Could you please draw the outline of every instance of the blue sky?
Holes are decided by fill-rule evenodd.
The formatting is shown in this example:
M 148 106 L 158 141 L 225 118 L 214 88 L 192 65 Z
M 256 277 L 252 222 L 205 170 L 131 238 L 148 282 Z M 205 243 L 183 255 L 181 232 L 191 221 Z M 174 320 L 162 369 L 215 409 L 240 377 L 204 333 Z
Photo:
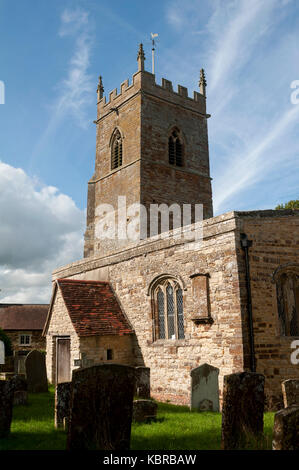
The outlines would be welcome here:
M 215 215 L 232 210 L 248 210 L 272 208 L 278 203 L 299 198 L 298 182 L 299 178 L 299 106 L 291 103 L 291 83 L 299 78 L 299 0 L 168 0 L 147 2 L 143 0 L 113 1 L 101 0 L 69 1 L 59 0 L 17 1 L 0 0 L 0 79 L 5 85 L 5 104 L 0 106 L 0 290 L 0 301 L 5 302 L 49 302 L 51 272 L 55 267 L 82 257 L 87 185 L 94 168 L 95 144 L 96 90 L 99 73 L 103 76 L 106 95 L 137 70 L 136 56 L 139 42 L 143 42 L 146 56 L 146 69 L 151 70 L 150 32 L 158 32 L 156 79 L 159 83 L 162 77 L 172 80 L 175 87 L 179 84 L 189 87 L 189 94 L 198 89 L 199 69 L 205 67 L 208 84 L 207 97 L 210 151 Z

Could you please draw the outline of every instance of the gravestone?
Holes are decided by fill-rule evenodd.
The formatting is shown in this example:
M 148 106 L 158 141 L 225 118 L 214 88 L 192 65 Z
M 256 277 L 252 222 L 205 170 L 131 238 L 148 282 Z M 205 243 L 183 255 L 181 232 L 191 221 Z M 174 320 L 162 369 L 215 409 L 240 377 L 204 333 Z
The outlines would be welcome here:
M 145 399 L 150 398 L 150 368 L 142 366 L 137 366 L 139 367 L 135 367 L 136 381 L 135 392 L 134 394 L 136 397 L 145 398 Z
M 20 391 L 15 391 L 13 395 L 13 405 L 27 405 L 28 401 L 28 392 L 24 390 L 18 390 Z
M 28 356 L 28 351 L 19 350 L 14 352 L 14 370 L 16 374 L 25 374 L 26 372 L 25 365 L 25 361 L 27 354 Z
M 0 438 L 4 438 L 8 436 L 10 432 L 10 428 L 12 419 L 13 397 L 13 388 L 10 383 L 10 381 L 0 380 Z
M 261 374 L 249 372 L 244 372 L 224 376 L 222 418 L 222 441 L 221 445 L 224 450 L 245 448 L 250 440 L 259 438 L 263 432 L 264 394 L 264 387 L 265 377 Z
M 282 391 L 283 395 L 284 407 L 286 408 L 293 405 L 299 405 L 299 380 L 294 379 L 290 379 L 282 382 Z
M 219 386 L 218 381 L 219 369 L 210 365 L 205 363 L 205 364 L 191 370 L 191 402 L 190 407 L 195 410 L 202 411 L 212 411 L 219 412 Z
M 0 365 L 4 365 L 5 363 L 5 346 L 3 341 L 1 339 L 0 342 Z
M 70 408 L 71 390 L 72 382 L 63 382 L 58 384 L 57 385 L 55 391 L 55 413 L 54 422 L 56 428 L 62 428 L 67 429 L 69 421 L 70 413 Z
M 42 353 L 36 350 L 32 350 L 27 356 L 25 360 L 25 365 L 27 382 L 28 386 L 28 392 L 36 393 L 47 392 L 48 390 L 48 386 L 46 368 L 45 358 L 45 354 Z
M 299 450 L 299 405 L 294 405 L 279 411 L 275 414 L 274 422 L 273 435 L 272 450 Z
M 14 392 L 13 403 L 15 405 L 26 405 L 28 401 L 27 382 L 24 375 L 18 374 L 16 374 L 11 378 L 10 383 L 12 387 Z
M 67 450 L 116 450 L 120 451 L 129 450 L 131 430 L 133 400 L 135 385 L 135 371 L 133 367 L 115 364 L 102 364 L 83 369 L 74 370 L 72 378 L 71 407 L 70 420 L 68 429 Z
M 134 400 L 133 405 L 133 421 L 138 422 L 146 422 L 151 421 L 156 419 L 157 411 L 157 403 L 151 400 L 145 399 L 142 399 L 138 400 Z
M 207 399 L 202 399 L 200 403 L 198 409 L 200 411 L 214 411 L 213 403 L 212 401 Z
M 15 374 L 10 380 L 11 384 L 13 387 L 15 391 L 27 391 L 28 386 L 27 385 L 27 381 L 24 375 L 22 374 Z

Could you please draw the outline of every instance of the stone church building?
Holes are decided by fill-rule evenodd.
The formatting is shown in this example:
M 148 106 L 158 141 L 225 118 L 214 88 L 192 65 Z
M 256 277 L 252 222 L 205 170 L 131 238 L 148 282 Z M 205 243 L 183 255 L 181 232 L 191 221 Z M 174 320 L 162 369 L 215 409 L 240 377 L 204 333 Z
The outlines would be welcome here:
M 97 92 L 97 128 L 95 172 L 88 185 L 87 224 L 83 259 L 58 269 L 53 274 L 53 294 L 44 333 L 47 343 L 47 366 L 49 380 L 53 383 L 69 379 L 73 368 L 104 362 L 113 362 L 151 367 L 151 396 L 162 401 L 184 404 L 190 403 L 190 371 L 205 362 L 219 369 L 219 389 L 221 398 L 224 375 L 245 370 L 255 370 L 265 375 L 267 407 L 274 408 L 281 402 L 281 380 L 299 377 L 299 365 L 291 364 L 292 342 L 299 339 L 299 210 L 270 210 L 247 212 L 232 212 L 213 217 L 208 141 L 206 102 L 206 81 L 202 70 L 198 90 L 191 98 L 183 85 L 175 92 L 170 81 L 162 78 L 162 85 L 156 84 L 154 75 L 144 69 L 144 53 L 141 45 L 138 54 L 138 71 L 133 75 L 132 84 L 126 81 L 121 84 L 119 93 L 114 89 L 106 102 L 101 77 Z M 139 239 L 104 238 L 99 228 L 110 207 L 116 208 L 113 217 L 120 221 L 126 208 L 136 203 L 144 206 L 148 215 L 152 205 L 175 204 L 179 206 L 201 204 L 203 208 L 203 221 L 197 225 L 192 209 L 190 223 L 183 226 L 184 237 L 174 236 L 174 230 L 153 237 L 146 226 L 146 237 Z M 128 227 L 136 214 L 128 210 L 124 220 Z M 126 196 L 126 207 L 119 209 L 118 200 Z M 196 237 L 198 225 L 201 229 L 201 240 Z

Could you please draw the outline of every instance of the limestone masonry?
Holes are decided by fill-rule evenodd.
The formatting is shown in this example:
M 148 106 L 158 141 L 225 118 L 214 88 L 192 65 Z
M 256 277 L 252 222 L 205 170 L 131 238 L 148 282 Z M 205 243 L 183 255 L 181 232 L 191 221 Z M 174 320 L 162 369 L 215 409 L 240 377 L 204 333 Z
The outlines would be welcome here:
M 47 368 L 49 381 L 56 383 L 61 358 L 67 358 L 69 381 L 71 371 L 81 366 L 110 362 L 151 368 L 151 396 L 160 400 L 186 404 L 190 403 L 191 379 L 189 371 L 205 363 L 219 369 L 220 405 L 222 401 L 223 377 L 229 374 L 252 370 L 265 375 L 266 406 L 273 409 L 282 403 L 281 381 L 299 377 L 299 365 L 291 364 L 292 343 L 299 335 L 299 210 L 276 210 L 245 212 L 230 212 L 213 218 L 208 144 L 205 81 L 201 71 L 200 91 L 191 99 L 183 86 L 174 91 L 170 81 L 163 79 L 162 86 L 155 84 L 155 76 L 144 70 L 144 54 L 141 46 L 138 56 L 138 72 L 134 74 L 132 84 L 122 83 L 119 93 L 112 91 L 106 102 L 101 78 L 98 89 L 98 104 L 95 172 L 88 185 L 87 226 L 83 259 L 58 269 L 53 274 L 54 292 L 44 333 L 47 340 Z M 97 237 L 98 206 L 105 203 L 117 207 L 117 196 L 126 196 L 128 205 L 141 202 L 149 211 L 150 204 L 203 204 L 202 241 L 195 241 L 194 221 L 183 229 L 189 238 L 175 238 L 170 234 L 138 241 L 101 239 Z M 81 337 L 59 287 L 60 279 L 108 282 L 129 326 L 129 334 L 93 334 Z M 106 299 L 99 297 L 99 306 Z M 84 315 L 78 315 L 84 324 Z M 252 315 L 253 336 L 250 327 Z

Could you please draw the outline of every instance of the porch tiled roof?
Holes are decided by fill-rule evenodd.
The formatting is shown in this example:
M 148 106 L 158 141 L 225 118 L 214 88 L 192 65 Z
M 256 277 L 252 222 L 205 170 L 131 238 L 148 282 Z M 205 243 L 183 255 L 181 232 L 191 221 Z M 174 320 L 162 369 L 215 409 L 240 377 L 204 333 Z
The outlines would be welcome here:
M 78 336 L 111 335 L 122 335 L 134 333 L 119 304 L 115 294 L 109 282 L 66 279 L 58 279 L 57 282 L 72 322 Z

